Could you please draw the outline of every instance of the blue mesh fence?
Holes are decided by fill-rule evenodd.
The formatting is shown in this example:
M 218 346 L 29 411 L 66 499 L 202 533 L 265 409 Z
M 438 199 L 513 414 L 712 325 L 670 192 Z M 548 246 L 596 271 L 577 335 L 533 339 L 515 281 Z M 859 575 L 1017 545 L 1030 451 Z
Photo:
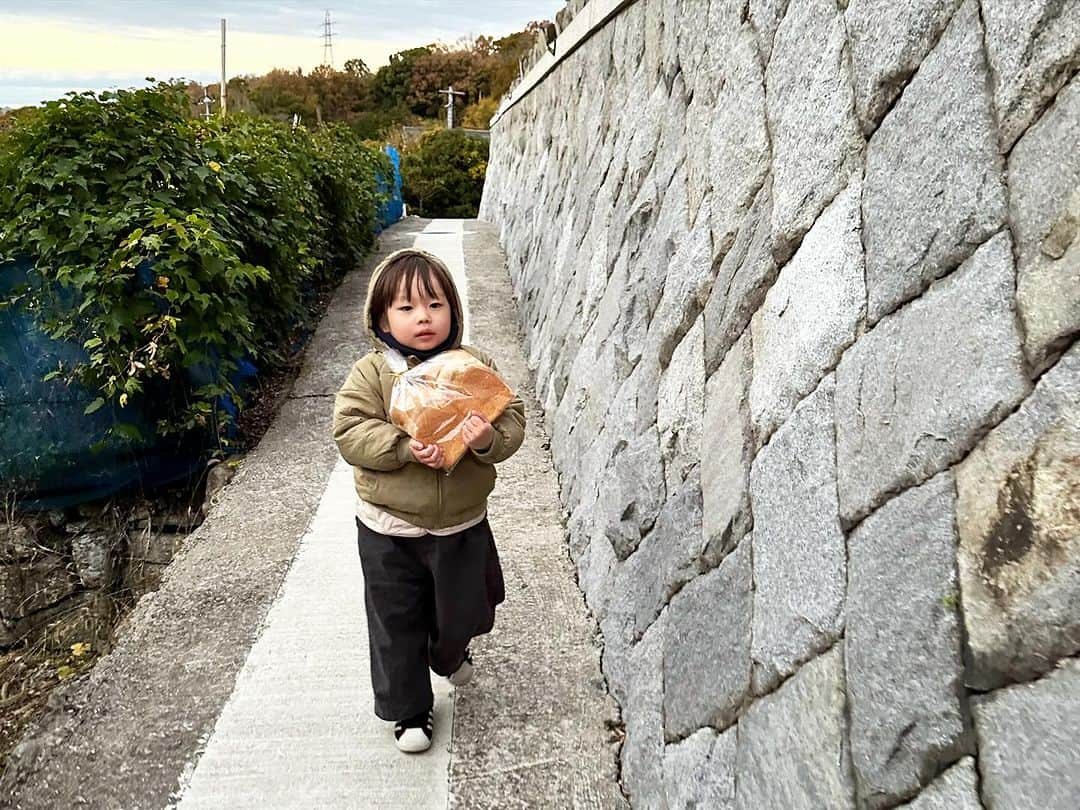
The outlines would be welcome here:
M 379 214 L 379 231 L 385 229 L 402 218 L 404 210 L 402 192 L 401 161 L 400 154 L 396 148 L 390 145 L 386 145 L 383 150 L 388 156 L 393 166 L 393 178 L 392 183 L 380 176 L 378 179 L 380 192 L 390 192 L 390 200 L 381 207 Z
M 124 409 L 107 405 L 88 415 L 83 411 L 98 395 L 79 383 L 66 383 L 62 378 L 42 379 L 61 364 L 68 368 L 88 357 L 79 342 L 54 340 L 39 329 L 30 313 L 9 306 L 0 310 L 0 485 L 4 495 L 17 494 L 24 509 L 59 508 L 107 496 L 138 486 L 147 489 L 180 480 L 200 471 L 205 461 L 205 451 L 213 440 L 212 433 L 157 437 L 156 420 L 166 415 L 168 398 L 177 396 L 177 387 L 164 383 Z M 6 298 L 15 288 L 35 283 L 32 262 L 23 260 L 0 266 L 0 298 Z M 149 441 L 137 445 L 115 438 L 106 442 L 107 431 L 120 421 L 135 426 Z M 190 391 L 211 381 L 213 368 L 205 364 L 188 369 L 185 382 Z M 255 376 L 256 368 L 244 360 L 231 380 L 240 387 Z M 221 398 L 218 405 L 235 416 L 237 409 L 231 399 Z M 150 265 L 139 272 L 152 278 Z

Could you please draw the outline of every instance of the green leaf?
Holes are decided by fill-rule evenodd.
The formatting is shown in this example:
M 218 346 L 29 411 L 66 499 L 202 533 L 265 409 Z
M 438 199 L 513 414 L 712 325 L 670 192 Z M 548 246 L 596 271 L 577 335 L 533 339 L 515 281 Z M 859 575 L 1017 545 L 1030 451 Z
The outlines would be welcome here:
M 144 439 L 143 433 L 136 425 L 128 423 L 118 423 L 111 428 L 114 433 L 127 440 L 134 442 L 142 442 Z
M 84 411 L 84 415 L 89 415 L 94 413 L 105 405 L 105 400 L 99 397 L 87 406 Z

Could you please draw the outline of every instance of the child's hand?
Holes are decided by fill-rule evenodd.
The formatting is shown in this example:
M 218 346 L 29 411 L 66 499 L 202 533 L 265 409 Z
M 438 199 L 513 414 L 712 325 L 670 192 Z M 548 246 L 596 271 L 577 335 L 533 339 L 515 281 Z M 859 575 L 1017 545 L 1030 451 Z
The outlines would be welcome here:
M 434 469 L 440 469 L 444 466 L 445 460 L 442 448 L 437 444 L 426 445 L 416 440 L 410 440 L 410 448 L 417 461 Z
M 467 446 L 478 451 L 485 451 L 491 447 L 493 439 L 493 428 L 484 416 L 471 410 L 462 424 L 462 435 Z

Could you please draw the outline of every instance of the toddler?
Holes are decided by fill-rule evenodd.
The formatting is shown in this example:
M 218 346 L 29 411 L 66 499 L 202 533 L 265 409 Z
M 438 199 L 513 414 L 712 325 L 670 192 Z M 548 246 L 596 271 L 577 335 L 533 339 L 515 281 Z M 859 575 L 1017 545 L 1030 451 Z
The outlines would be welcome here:
M 342 456 L 354 469 L 357 503 L 358 546 L 364 577 L 375 714 L 394 723 L 396 746 L 404 752 L 422 752 L 431 745 L 433 697 L 428 668 L 460 687 L 472 677 L 469 640 L 493 629 L 495 606 L 505 599 L 502 573 L 487 517 L 486 502 L 496 480 L 495 465 L 511 456 L 524 440 L 524 405 L 517 396 L 495 422 L 470 412 L 461 429 L 468 451 L 449 474 L 440 446 L 418 443 L 389 421 L 388 413 L 395 376 L 382 353 L 389 348 L 397 349 L 410 367 L 450 349 L 463 349 L 494 370 L 494 361 L 480 350 L 460 344 L 464 311 L 448 268 L 435 256 L 414 248 L 391 253 L 372 273 L 365 309 L 366 322 L 376 349 L 356 362 L 335 400 L 333 434 Z

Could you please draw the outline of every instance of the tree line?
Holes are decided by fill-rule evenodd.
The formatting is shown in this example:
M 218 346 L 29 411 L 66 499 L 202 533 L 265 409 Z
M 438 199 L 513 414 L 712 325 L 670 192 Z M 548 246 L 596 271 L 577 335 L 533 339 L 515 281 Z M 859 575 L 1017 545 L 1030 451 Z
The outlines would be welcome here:
M 340 70 L 325 64 L 305 74 L 302 70 L 275 69 L 262 76 L 239 76 L 229 80 L 227 90 L 229 110 L 286 120 L 297 114 L 308 127 L 320 121 L 344 122 L 364 139 L 384 139 L 390 130 L 401 125 L 420 125 L 443 117 L 446 97 L 439 93 L 450 85 L 466 94 L 459 102 L 457 119 L 463 127 L 485 129 L 499 102 L 517 76 L 520 58 L 532 48 L 543 22 L 533 21 L 524 30 L 498 39 L 486 36 L 462 40 L 453 45 L 435 43 L 394 53 L 385 65 L 372 72 L 361 58 L 349 58 Z M 200 109 L 205 86 L 192 82 L 187 88 L 192 104 Z M 219 84 L 206 86 L 214 100 L 221 94 Z

